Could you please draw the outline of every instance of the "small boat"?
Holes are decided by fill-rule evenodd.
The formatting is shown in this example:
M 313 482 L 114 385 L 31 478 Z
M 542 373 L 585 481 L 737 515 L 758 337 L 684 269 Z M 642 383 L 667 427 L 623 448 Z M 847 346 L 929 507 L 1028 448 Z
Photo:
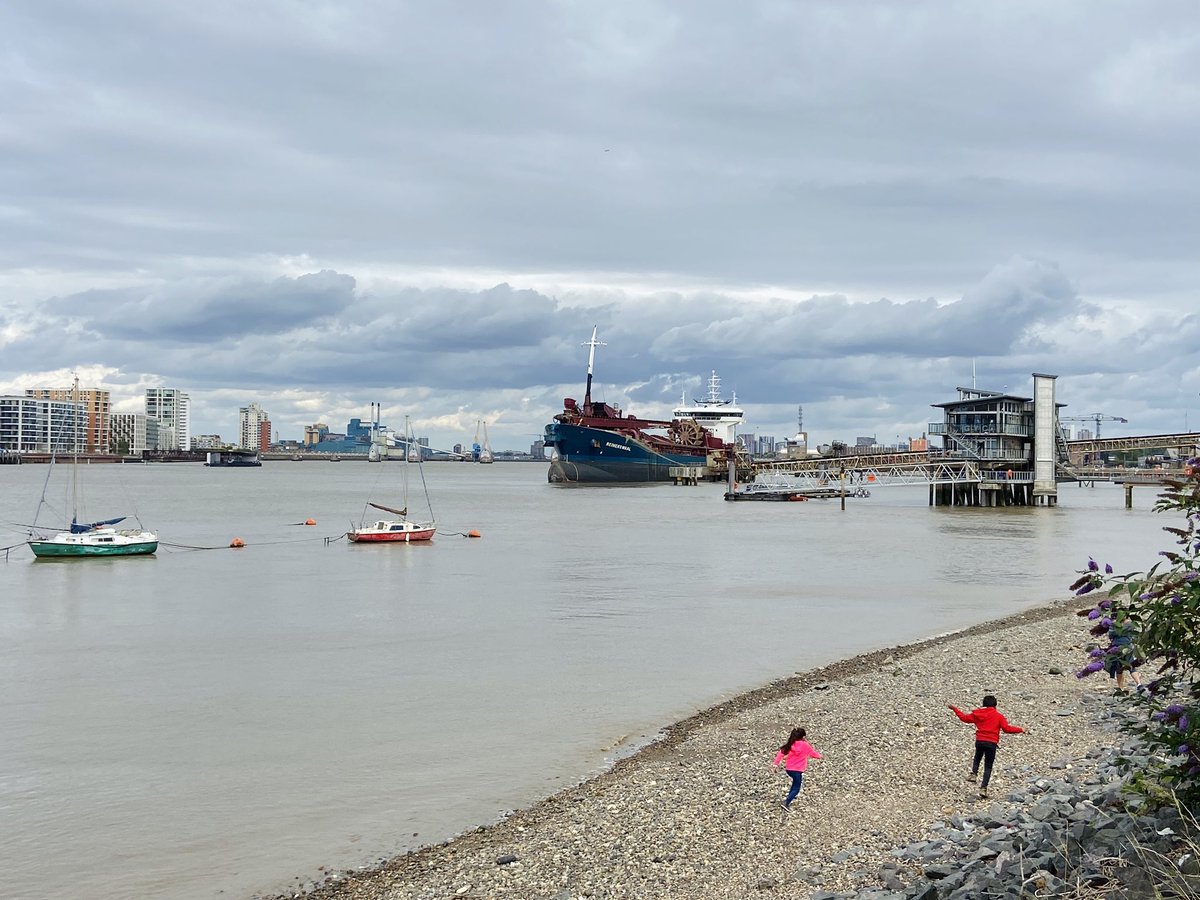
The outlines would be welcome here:
M 156 553 L 158 545 L 157 535 L 146 530 L 116 529 L 108 525 L 82 526 L 72 523 L 71 530 L 44 537 L 32 538 L 27 542 L 37 558 L 75 558 L 150 555 Z
M 351 543 L 406 543 L 430 541 L 436 532 L 436 524 L 429 501 L 428 489 L 421 464 L 421 453 L 406 454 L 402 470 L 402 486 L 403 506 L 395 508 L 369 499 L 364 510 L 363 519 L 345 534 Z M 414 521 L 409 518 L 409 481 L 410 459 L 419 473 L 429 513 L 428 521 Z M 398 518 L 383 518 L 370 522 L 365 521 L 368 508 L 388 513 Z M 417 446 L 410 436 L 408 421 L 406 417 L 404 443 L 409 447 Z
M 761 501 L 796 502 L 817 499 L 858 498 L 867 498 L 871 496 L 870 491 L 863 487 L 851 488 L 844 491 L 840 488 L 824 487 L 809 487 L 799 488 L 767 483 L 752 483 L 739 490 L 735 489 L 725 492 L 724 499 L 728 501 Z
M 724 499 L 728 501 L 762 501 L 795 502 L 807 501 L 810 497 L 798 490 L 776 485 L 753 483 L 740 490 L 733 490 L 725 493 Z
M 72 518 L 69 527 L 49 529 L 38 526 L 43 506 L 47 506 L 46 491 L 55 468 L 55 456 L 51 455 L 49 467 L 28 543 L 36 558 L 83 558 L 152 555 L 157 551 L 158 541 L 157 535 L 140 527 L 136 529 L 118 529 L 113 527 L 127 518 L 123 516 L 92 522 L 79 522 L 81 490 L 78 460 L 78 428 L 75 428 L 75 446 L 72 454 L 70 500 Z M 73 391 L 78 398 L 78 378 Z

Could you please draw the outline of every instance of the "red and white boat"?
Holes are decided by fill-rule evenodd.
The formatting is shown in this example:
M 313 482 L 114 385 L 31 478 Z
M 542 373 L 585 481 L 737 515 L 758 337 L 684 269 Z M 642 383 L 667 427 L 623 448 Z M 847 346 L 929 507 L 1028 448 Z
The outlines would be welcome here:
M 354 543 L 409 543 L 430 541 L 437 530 L 423 473 L 419 449 L 409 433 L 409 425 L 406 417 L 404 443 L 406 451 L 403 464 L 403 508 L 394 508 L 369 501 L 364 509 L 363 519 L 358 526 L 352 526 L 345 536 Z M 429 514 L 428 521 L 413 521 L 408 518 L 408 488 L 410 459 L 414 461 L 419 472 Z M 368 523 L 365 518 L 368 509 L 378 510 L 399 517 L 394 519 L 381 519 Z
M 371 507 L 401 516 L 400 520 L 382 519 L 370 524 L 363 524 L 347 533 L 347 538 L 352 542 L 405 542 L 430 541 L 436 531 L 436 525 L 432 523 L 421 523 L 409 521 L 407 517 L 407 509 L 396 510 L 374 503 L 367 503 Z

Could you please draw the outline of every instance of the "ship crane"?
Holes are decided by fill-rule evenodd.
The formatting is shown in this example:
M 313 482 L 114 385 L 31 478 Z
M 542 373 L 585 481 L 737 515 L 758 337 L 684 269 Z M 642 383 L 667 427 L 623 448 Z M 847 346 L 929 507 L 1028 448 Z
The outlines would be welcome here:
M 1099 439 L 1101 435 L 1101 423 L 1105 421 L 1124 423 L 1128 423 L 1128 419 L 1118 416 L 1113 416 L 1101 413 L 1095 413 L 1091 414 L 1078 416 L 1059 416 L 1060 422 L 1064 421 L 1081 422 L 1089 422 L 1094 423 L 1095 428 L 1094 435 L 1095 439 Z

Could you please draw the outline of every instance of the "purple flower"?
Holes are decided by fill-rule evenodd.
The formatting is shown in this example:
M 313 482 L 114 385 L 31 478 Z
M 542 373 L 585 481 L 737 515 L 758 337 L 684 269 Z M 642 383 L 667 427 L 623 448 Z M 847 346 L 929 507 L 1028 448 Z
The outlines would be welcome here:
M 1166 712 L 1159 711 L 1152 714 L 1151 717 L 1153 720 L 1161 722 L 1166 719 Z
M 1110 628 L 1113 624 L 1113 620 L 1107 616 L 1100 619 L 1099 624 L 1105 628 Z
M 1089 582 L 1076 591 L 1077 596 L 1083 595 L 1091 592 L 1097 588 L 1096 583 Z
M 1087 566 L 1088 570 L 1094 572 L 1098 571 L 1099 567 L 1095 560 L 1089 558 Z
M 1180 715 L 1183 713 L 1183 707 L 1178 704 L 1171 704 L 1166 708 L 1165 713 L 1172 717 Z
M 1106 649 L 1097 647 L 1090 651 L 1089 657 L 1093 659 L 1100 658 L 1106 656 L 1108 651 Z
M 1108 599 L 1105 599 L 1100 601 L 1097 605 L 1099 609 L 1104 610 L 1110 609 L 1112 605 L 1112 601 Z
M 1179 746 L 1177 752 L 1182 755 L 1188 755 L 1190 752 L 1190 746 L 1185 743 Z
M 1105 564 L 1104 570 L 1106 574 L 1113 574 L 1113 567 L 1109 564 Z
M 1101 613 L 1100 609 L 1092 609 L 1088 614 L 1087 618 L 1090 620 L 1094 620 L 1100 617 Z
M 1171 605 L 1179 605 L 1182 601 L 1182 597 L 1176 595 L 1171 598 Z
M 1183 581 L 1188 582 L 1193 582 L 1199 578 L 1200 578 L 1200 573 L 1194 572 L 1189 572 L 1183 576 Z
M 1189 721 L 1187 715 L 1181 715 L 1178 721 L 1177 726 L 1180 731 L 1186 732 L 1188 729 Z
M 1081 679 L 1100 670 L 1103 666 L 1103 662 L 1099 660 L 1095 660 L 1090 662 L 1076 673 L 1076 677 Z

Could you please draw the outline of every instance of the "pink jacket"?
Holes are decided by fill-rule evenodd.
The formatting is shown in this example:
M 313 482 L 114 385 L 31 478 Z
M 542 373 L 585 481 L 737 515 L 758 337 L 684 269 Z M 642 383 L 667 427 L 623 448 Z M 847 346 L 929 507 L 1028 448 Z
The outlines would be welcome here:
M 805 772 L 809 758 L 821 760 L 821 754 L 805 740 L 799 740 L 792 745 L 791 749 L 786 755 L 785 770 L 790 771 Z M 785 759 L 785 755 L 781 750 L 776 753 L 773 765 L 777 767 Z

